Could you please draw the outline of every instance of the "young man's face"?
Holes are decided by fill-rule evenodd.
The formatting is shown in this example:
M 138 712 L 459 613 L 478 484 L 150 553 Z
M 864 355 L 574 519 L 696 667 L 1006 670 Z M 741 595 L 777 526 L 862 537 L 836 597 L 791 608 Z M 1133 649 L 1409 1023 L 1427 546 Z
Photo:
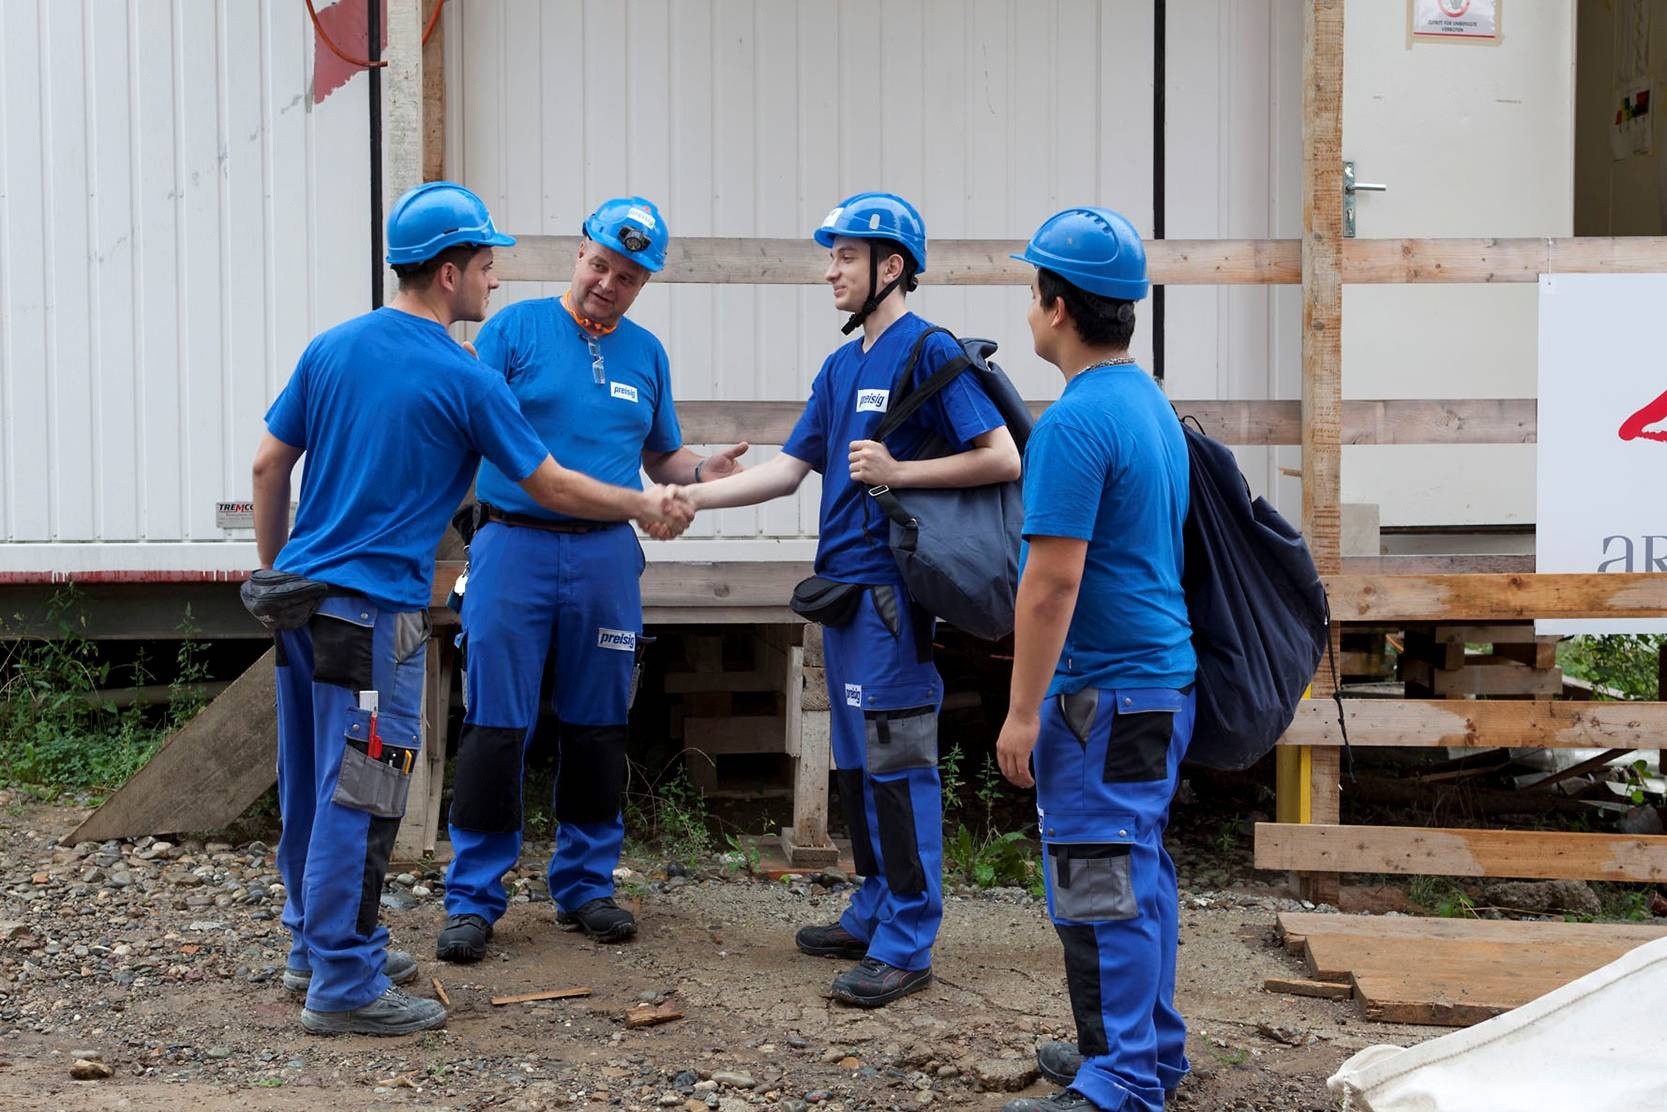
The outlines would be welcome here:
M 1054 362 L 1055 337 L 1052 325 L 1052 312 L 1043 306 L 1037 277 L 1033 274 L 1031 284 L 1031 299 L 1027 314 L 1027 320 L 1032 334 L 1034 350 L 1039 357 L 1049 362 Z
M 589 239 L 583 239 L 576 262 L 571 288 L 572 309 L 599 327 L 610 327 L 626 314 L 651 275 L 645 268 L 625 257 Z
M 872 241 L 851 237 L 837 236 L 829 253 L 829 264 L 823 276 L 833 290 L 835 308 L 841 312 L 854 313 L 860 310 L 870 294 L 869 261 Z M 878 284 L 881 289 L 899 275 L 903 266 L 901 257 L 893 253 L 878 261 Z
M 500 284 L 495 274 L 493 248 L 484 247 L 477 250 L 461 270 L 449 264 L 446 268 L 454 274 L 451 296 L 454 320 L 480 321 L 485 319 L 490 295 Z

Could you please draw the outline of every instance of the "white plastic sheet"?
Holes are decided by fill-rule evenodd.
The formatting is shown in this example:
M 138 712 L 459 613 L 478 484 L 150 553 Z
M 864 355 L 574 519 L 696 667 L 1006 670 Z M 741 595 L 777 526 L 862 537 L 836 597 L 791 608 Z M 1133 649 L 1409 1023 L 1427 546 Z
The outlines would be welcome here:
M 1348 1059 L 1328 1081 L 1328 1089 L 1343 1096 L 1345 1112 L 1540 1112 L 1544 1110 L 1578 1110 L 1582 1112 L 1634 1112 L 1667 1109 L 1667 953 L 1667 937 L 1636 948 L 1618 960 L 1525 1005 L 1483 1023 L 1410 1048 L 1381 1045 L 1366 1048 Z

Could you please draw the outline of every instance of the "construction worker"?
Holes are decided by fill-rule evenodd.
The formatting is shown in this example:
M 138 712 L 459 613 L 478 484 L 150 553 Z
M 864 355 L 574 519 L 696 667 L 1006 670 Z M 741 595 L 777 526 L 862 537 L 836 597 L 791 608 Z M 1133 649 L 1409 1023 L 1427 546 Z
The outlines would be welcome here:
M 557 465 L 523 416 L 502 377 L 479 363 L 445 331 L 456 320 L 481 320 L 494 287 L 493 248 L 515 242 L 495 230 L 485 205 L 461 185 L 437 181 L 410 191 L 395 204 L 387 223 L 387 261 L 399 275 L 399 292 L 390 305 L 346 322 L 314 338 L 269 412 L 252 468 L 256 537 L 261 569 L 244 589 L 245 603 L 275 631 L 279 732 L 278 783 L 283 826 L 276 860 L 288 895 L 282 919 L 294 936 L 283 984 L 307 997 L 300 1023 L 311 1033 L 403 1034 L 443 1025 L 446 1010 L 434 1000 L 407 997 L 390 983 L 413 980 L 418 969 L 408 954 L 387 951 L 388 931 L 377 923 L 383 881 L 419 747 L 428 611 L 436 548 L 483 455 L 541 506 L 598 520 L 636 519 L 666 535 L 682 530 L 692 514 L 671 489 L 609 485 Z M 306 456 L 293 532 L 289 522 L 291 471 Z
M 996 747 L 1000 768 L 1016 786 L 1036 786 L 1048 909 L 1063 945 L 1067 984 L 1078 1035 L 1077 1043 L 1049 1042 L 1038 1053 L 1043 1072 L 1068 1088 L 1052 1097 L 1011 1101 L 1006 1112 L 1062 1112 L 1087 1109 L 1158 1111 L 1187 1071 L 1184 1024 L 1173 1003 L 1178 922 L 1176 876 L 1161 839 L 1193 725 L 1195 659 L 1181 578 L 1190 460 L 1179 422 L 1160 387 L 1129 355 L 1137 302 L 1149 292 L 1144 245 L 1127 219 L 1105 208 L 1081 207 L 1059 212 L 1042 225 L 1019 258 L 1036 267 L 1028 316 L 1036 353 L 1062 371 L 1065 391 L 1037 422 L 1025 450 L 1025 536 L 1018 595 L 1010 708 Z
M 520 859 L 524 755 L 534 736 L 546 674 L 552 671 L 560 760 L 554 789 L 555 849 L 548 866 L 548 888 L 559 925 L 608 943 L 634 936 L 636 919 L 612 899 L 624 828 L 621 813 L 628 711 L 642 625 L 640 586 L 644 555 L 630 526 L 591 515 L 551 513 L 532 499 L 490 458 L 482 463 L 462 620 L 467 644 L 466 717 L 457 761 L 449 831 L 455 855 L 446 875 L 446 923 L 437 940 L 436 957 L 451 962 L 477 962 L 508 902 L 501 878 Z M 653 202 L 634 196 L 605 201 L 585 221 L 570 286 L 560 297 L 522 301 L 494 315 L 475 340 L 481 362 L 506 382 L 542 441 L 566 466 L 606 482 L 635 487 L 643 470 L 656 482 L 697 483 L 737 472 L 744 442 L 705 459 L 683 446 L 664 348 L 654 335 L 625 317 L 645 285 L 665 264 L 667 225 Z
M 695 506 L 744 506 L 793 493 L 812 469 L 823 475 L 816 577 L 801 585 L 826 605 L 795 608 L 823 621 L 833 749 L 857 873 L 865 878 L 838 923 L 800 929 L 795 943 L 805 954 L 861 960 L 833 980 L 832 994 L 845 1003 L 873 1007 L 926 987 L 931 981 L 931 951 L 942 916 L 942 824 L 936 731 L 943 685 L 931 657 L 933 618 L 913 605 L 887 543 L 886 518 L 868 493 L 875 488 L 974 486 L 1016 479 L 1021 460 L 1000 413 L 969 374 L 955 379 L 907 421 L 887 446 L 871 439 L 928 323 L 907 310 L 905 299 L 926 267 L 925 226 L 914 206 L 893 194 L 869 192 L 845 199 L 813 234 L 830 253 L 826 276 L 837 309 L 852 314 L 843 331 L 863 330 L 824 361 L 805 409 L 780 455 L 745 474 L 691 489 Z M 962 352 L 952 337 L 940 332 L 926 337 L 913 373 L 917 385 Z M 950 449 L 940 458 L 914 459 L 935 438 Z

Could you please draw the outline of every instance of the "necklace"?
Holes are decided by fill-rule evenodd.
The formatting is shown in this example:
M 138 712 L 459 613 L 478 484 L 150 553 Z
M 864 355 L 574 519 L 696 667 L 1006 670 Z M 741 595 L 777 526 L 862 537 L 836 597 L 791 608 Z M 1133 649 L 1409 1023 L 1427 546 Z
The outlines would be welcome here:
M 1134 364 L 1137 360 L 1131 355 L 1124 356 L 1098 361 L 1083 368 L 1078 374 L 1105 367 Z

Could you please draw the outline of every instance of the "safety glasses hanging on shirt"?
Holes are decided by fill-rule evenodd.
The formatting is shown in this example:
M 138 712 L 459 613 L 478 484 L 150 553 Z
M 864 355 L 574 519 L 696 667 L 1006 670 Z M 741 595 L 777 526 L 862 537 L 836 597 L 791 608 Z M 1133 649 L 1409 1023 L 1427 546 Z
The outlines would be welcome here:
M 602 353 L 597 338 L 586 335 L 585 339 L 592 362 L 594 381 L 597 385 L 606 385 L 606 377 Z

